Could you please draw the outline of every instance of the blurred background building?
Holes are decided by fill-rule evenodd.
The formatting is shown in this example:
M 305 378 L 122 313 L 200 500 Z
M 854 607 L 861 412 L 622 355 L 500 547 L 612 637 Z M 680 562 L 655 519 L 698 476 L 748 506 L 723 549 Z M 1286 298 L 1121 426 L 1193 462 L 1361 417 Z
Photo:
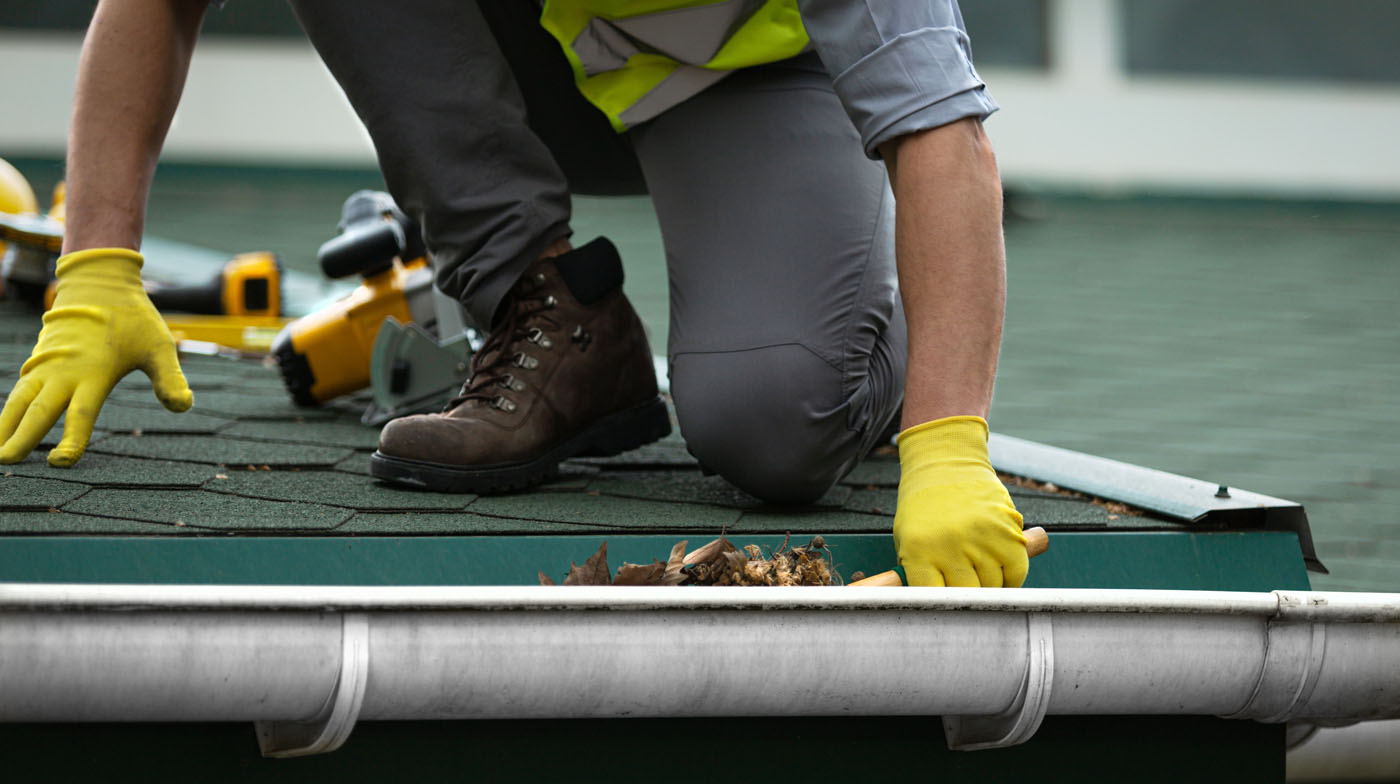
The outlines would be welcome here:
M 1007 182 L 1120 192 L 1142 190 L 1382 199 L 1400 197 L 1400 158 L 1394 147 L 1400 128 L 1400 65 L 1391 38 L 1400 25 L 1400 7 L 1386 0 L 1340 0 L 1333 2 L 1246 0 L 981 0 L 962 4 L 979 68 L 1005 109 L 990 124 Z M 347 105 L 303 37 L 287 5 L 279 0 L 235 0 L 210 15 L 168 148 L 169 159 L 276 162 L 280 164 L 373 166 L 370 148 Z M 6 1 L 0 4 L 0 68 L 8 75 L 6 120 L 0 124 L 0 148 L 13 157 L 60 154 L 76 63 L 75 46 L 91 12 L 92 0 Z

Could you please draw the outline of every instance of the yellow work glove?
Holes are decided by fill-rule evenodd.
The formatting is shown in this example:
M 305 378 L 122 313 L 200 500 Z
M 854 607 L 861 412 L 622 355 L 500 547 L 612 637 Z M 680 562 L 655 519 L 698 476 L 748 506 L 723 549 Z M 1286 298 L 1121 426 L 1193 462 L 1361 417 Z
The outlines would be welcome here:
M 173 338 L 142 286 L 140 272 L 143 261 L 140 253 L 125 249 L 95 249 L 66 254 L 57 261 L 56 275 L 58 282 L 53 307 L 43 316 L 43 328 L 30 358 L 26 361 L 0 415 L 0 463 L 15 463 L 25 458 L 67 409 L 63 438 L 47 456 L 50 466 L 71 467 L 84 453 L 100 409 L 111 390 L 124 375 L 139 367 L 151 379 L 157 397 L 169 411 L 186 411 L 194 398 L 180 369 Z
M 957 416 L 932 421 L 904 430 L 898 437 L 901 474 L 893 533 L 899 559 L 911 586 L 1020 587 L 1028 571 L 1026 540 L 1022 532 L 1023 519 L 989 462 L 987 448 L 988 428 L 984 419 L 974 416 Z

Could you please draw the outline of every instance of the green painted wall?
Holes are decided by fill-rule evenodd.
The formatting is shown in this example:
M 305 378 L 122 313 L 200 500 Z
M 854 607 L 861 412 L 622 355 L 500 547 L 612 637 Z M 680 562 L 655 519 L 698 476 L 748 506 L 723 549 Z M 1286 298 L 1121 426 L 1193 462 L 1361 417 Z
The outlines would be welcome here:
M 419 585 L 536 584 L 538 570 L 560 580 L 572 562 L 581 563 L 607 539 L 610 566 L 663 559 L 679 536 L 592 536 L 374 537 L 248 537 L 224 538 L 112 537 L 8 537 L 0 540 L 0 582 L 58 582 Z M 1026 587 L 1206 589 L 1248 591 L 1309 588 L 1296 537 L 1290 533 L 1082 533 L 1052 533 L 1050 551 L 1034 560 Z M 853 534 L 828 536 L 840 573 L 848 575 L 857 570 L 873 575 L 894 566 L 895 556 L 890 536 Z M 782 536 L 736 536 L 737 543 L 776 547 L 784 541 Z

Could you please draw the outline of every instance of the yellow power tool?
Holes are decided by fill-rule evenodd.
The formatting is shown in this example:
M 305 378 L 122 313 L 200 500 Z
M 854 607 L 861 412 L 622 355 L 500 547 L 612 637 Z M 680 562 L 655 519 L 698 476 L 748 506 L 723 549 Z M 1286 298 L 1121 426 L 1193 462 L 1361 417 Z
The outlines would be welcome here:
M 281 262 L 274 254 L 267 252 L 252 252 L 238 255 L 231 260 L 209 280 L 203 284 L 185 285 L 168 285 L 149 281 L 145 284 L 148 295 L 158 310 L 211 315 L 254 317 L 275 317 L 281 315 L 282 309 L 280 288 Z
M 289 393 L 298 405 L 316 406 L 342 395 L 371 387 L 374 401 L 362 419 L 371 425 L 408 412 L 431 409 L 464 380 L 474 334 L 464 326 L 459 305 L 436 290 L 419 226 L 401 210 L 387 193 L 359 190 L 344 203 L 337 236 L 322 245 L 317 257 L 324 274 L 333 279 L 361 275 L 362 285 L 329 306 L 286 325 L 271 347 Z

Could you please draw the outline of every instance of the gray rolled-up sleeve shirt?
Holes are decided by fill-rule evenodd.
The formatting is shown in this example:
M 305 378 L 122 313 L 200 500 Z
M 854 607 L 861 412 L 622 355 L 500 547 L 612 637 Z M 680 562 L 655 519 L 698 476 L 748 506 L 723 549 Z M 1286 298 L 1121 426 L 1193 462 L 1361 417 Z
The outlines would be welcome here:
M 999 108 L 973 66 L 970 41 L 956 0 L 797 0 L 812 44 L 831 76 L 837 94 L 860 135 L 867 156 L 877 158 L 880 145 L 899 136 L 944 125 L 968 117 L 984 118 Z

